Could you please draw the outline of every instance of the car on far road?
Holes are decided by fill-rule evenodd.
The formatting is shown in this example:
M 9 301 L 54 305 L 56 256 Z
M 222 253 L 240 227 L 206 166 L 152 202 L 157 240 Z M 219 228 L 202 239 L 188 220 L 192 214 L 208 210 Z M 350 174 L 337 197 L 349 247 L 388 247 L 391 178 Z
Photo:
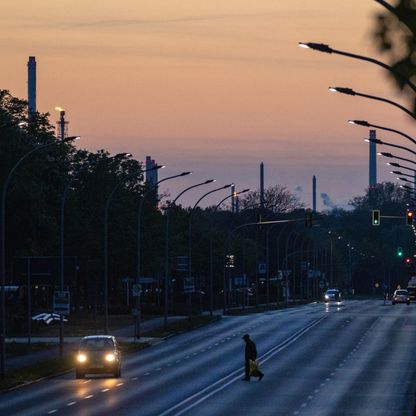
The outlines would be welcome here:
M 86 336 L 81 339 L 76 357 L 75 372 L 76 379 L 80 379 L 84 378 L 86 374 L 101 374 L 112 373 L 115 378 L 121 377 L 121 355 L 115 337 L 110 335 L 96 335 L 92 336 Z
M 410 299 L 408 291 L 404 289 L 396 289 L 394 293 L 392 299 L 392 305 L 396 304 L 397 303 L 406 303 L 408 306 L 410 303 Z
M 324 295 L 324 301 L 325 303 L 334 302 L 341 303 L 342 300 L 340 291 L 337 289 L 327 289 Z

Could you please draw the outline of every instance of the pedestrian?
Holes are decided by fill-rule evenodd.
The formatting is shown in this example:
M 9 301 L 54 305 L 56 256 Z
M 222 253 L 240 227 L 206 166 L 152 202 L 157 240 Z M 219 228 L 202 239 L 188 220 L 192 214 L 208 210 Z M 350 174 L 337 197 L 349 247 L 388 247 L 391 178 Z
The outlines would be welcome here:
M 242 338 L 245 342 L 246 343 L 245 350 L 245 378 L 241 379 L 244 381 L 250 381 L 250 361 L 256 361 L 257 357 L 257 353 L 256 344 L 251 340 L 249 335 L 245 334 Z M 257 370 L 257 374 L 252 374 L 253 376 L 257 376 L 259 382 L 264 376 L 264 375 L 258 368 Z

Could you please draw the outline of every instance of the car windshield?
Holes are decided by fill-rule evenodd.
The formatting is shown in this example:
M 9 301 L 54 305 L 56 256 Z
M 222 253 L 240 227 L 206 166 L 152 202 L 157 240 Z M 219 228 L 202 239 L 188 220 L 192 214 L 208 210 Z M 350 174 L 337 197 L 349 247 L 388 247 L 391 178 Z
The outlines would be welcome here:
M 395 294 L 400 295 L 406 295 L 409 293 L 405 290 L 399 290 L 395 292 L 397 293 Z
M 334 295 L 338 294 L 338 291 L 336 290 L 328 290 L 326 293 L 329 295 Z
M 91 338 L 87 339 L 82 340 L 80 345 L 80 349 L 85 350 L 99 350 L 110 349 L 114 349 L 113 341 L 111 339 L 101 338 Z

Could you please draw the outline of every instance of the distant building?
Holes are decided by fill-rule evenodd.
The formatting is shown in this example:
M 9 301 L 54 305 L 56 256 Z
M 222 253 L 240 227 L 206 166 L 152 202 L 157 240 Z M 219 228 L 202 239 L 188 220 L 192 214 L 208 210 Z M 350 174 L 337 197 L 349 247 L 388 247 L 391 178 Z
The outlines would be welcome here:
M 369 186 L 370 188 L 374 188 L 376 186 L 377 182 L 377 169 L 376 148 L 376 143 L 370 141 L 369 144 Z M 376 139 L 376 130 L 371 130 L 369 131 L 370 139 Z
M 146 156 L 146 162 L 145 169 L 147 170 L 146 175 L 146 182 L 153 185 L 154 186 L 156 186 L 158 181 L 158 171 L 157 169 L 153 170 L 149 170 L 151 169 L 156 166 L 157 166 L 157 163 L 150 157 L 152 156 Z
M 36 112 L 36 60 L 35 56 L 30 56 L 27 64 L 28 68 L 28 115 L 29 117 Z

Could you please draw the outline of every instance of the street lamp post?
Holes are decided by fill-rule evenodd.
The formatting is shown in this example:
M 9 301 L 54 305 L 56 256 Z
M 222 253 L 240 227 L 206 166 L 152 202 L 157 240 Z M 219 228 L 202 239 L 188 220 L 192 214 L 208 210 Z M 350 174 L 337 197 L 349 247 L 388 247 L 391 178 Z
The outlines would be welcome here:
M 139 206 L 137 214 L 137 254 L 136 277 L 136 284 L 139 285 L 140 284 L 141 264 L 141 223 L 142 211 L 144 203 L 148 196 L 152 191 L 156 190 L 159 184 L 168 180 L 192 174 L 192 172 L 188 171 L 159 180 L 155 185 L 148 188 L 142 197 Z M 141 297 L 140 291 L 137 297 L 136 295 L 136 302 L 137 316 L 135 316 L 135 338 L 138 339 L 140 338 L 140 333 Z
M 0 324 L 1 322 L 0 343 L 0 378 L 5 379 L 5 347 L 6 325 L 5 285 L 6 278 L 5 277 L 5 211 L 7 190 L 11 179 L 14 172 L 25 159 L 36 152 L 50 146 L 75 140 L 79 138 L 79 136 L 71 136 L 66 138 L 61 142 L 54 141 L 35 147 L 21 157 L 15 164 L 9 172 L 5 180 L 2 188 L 1 197 L 0 222 L 1 226 L 0 235 L 1 257 L 0 262 L 1 262 L 0 269 L 1 277 L 0 281 L 1 291 L 0 295 L 1 305 L 1 317 Z
M 165 248 L 165 285 L 164 308 L 164 328 L 167 329 L 168 317 L 168 300 L 169 290 L 168 290 L 170 286 L 169 281 L 169 220 L 169 216 L 171 207 L 175 204 L 178 199 L 186 192 L 194 188 L 208 184 L 214 182 L 214 178 L 209 180 L 205 181 L 192 186 L 186 188 L 176 196 L 176 198 L 167 206 L 165 214 L 166 216 Z
M 387 146 L 396 148 L 404 150 L 413 154 L 416 155 L 416 152 L 404 146 L 392 144 L 392 143 L 385 142 L 379 139 L 367 138 L 365 138 L 364 141 Z
M 414 144 L 416 144 L 416 140 L 414 139 L 410 136 L 398 130 L 378 125 L 367 122 L 369 121 L 361 120 L 348 120 L 348 123 L 351 124 L 367 127 L 370 127 L 378 129 L 395 133 L 404 137 L 410 141 Z
M 222 199 L 214 208 L 211 213 L 210 230 L 210 278 L 209 293 L 210 315 L 211 317 L 213 314 L 213 273 L 214 275 L 213 268 L 213 217 L 216 212 L 223 202 L 230 198 L 232 198 L 247 192 L 251 189 L 245 189 L 243 190 L 229 195 Z
M 191 279 L 192 275 L 192 217 L 195 209 L 202 200 L 209 195 L 216 192 L 232 187 L 235 184 L 230 184 L 214 189 L 202 195 L 190 210 L 189 220 L 188 245 L 188 278 Z M 191 293 L 188 293 L 187 301 L 188 305 L 188 314 L 189 318 L 191 317 L 192 309 L 191 297 Z M 230 194 L 226 197 L 231 196 Z
M 104 216 L 104 330 L 105 334 L 108 334 L 109 327 L 108 318 L 108 216 L 110 203 L 112 198 L 116 191 L 123 183 L 132 178 L 140 174 L 150 171 L 156 170 L 165 167 L 162 165 L 156 165 L 151 168 L 144 171 L 140 170 L 128 175 L 122 179 L 114 186 L 106 200 Z
M 385 63 L 370 57 L 368 57 L 356 54 L 338 50 L 332 48 L 327 44 L 308 42 L 299 42 L 299 47 L 311 49 L 321 52 L 332 54 L 336 54 L 349 57 L 355 59 L 361 60 L 372 63 L 381 67 L 389 71 L 402 81 L 403 83 L 408 85 L 412 90 L 416 92 L 416 85 L 414 84 L 407 78 L 398 72 L 392 67 Z
M 414 119 L 416 119 L 416 116 L 409 110 L 403 106 L 393 101 L 380 97 L 362 93 L 357 92 L 350 88 L 342 87 L 329 87 L 328 90 L 332 92 L 336 92 L 348 95 L 362 97 L 384 102 L 392 105 L 398 108 L 403 111 L 407 114 Z

